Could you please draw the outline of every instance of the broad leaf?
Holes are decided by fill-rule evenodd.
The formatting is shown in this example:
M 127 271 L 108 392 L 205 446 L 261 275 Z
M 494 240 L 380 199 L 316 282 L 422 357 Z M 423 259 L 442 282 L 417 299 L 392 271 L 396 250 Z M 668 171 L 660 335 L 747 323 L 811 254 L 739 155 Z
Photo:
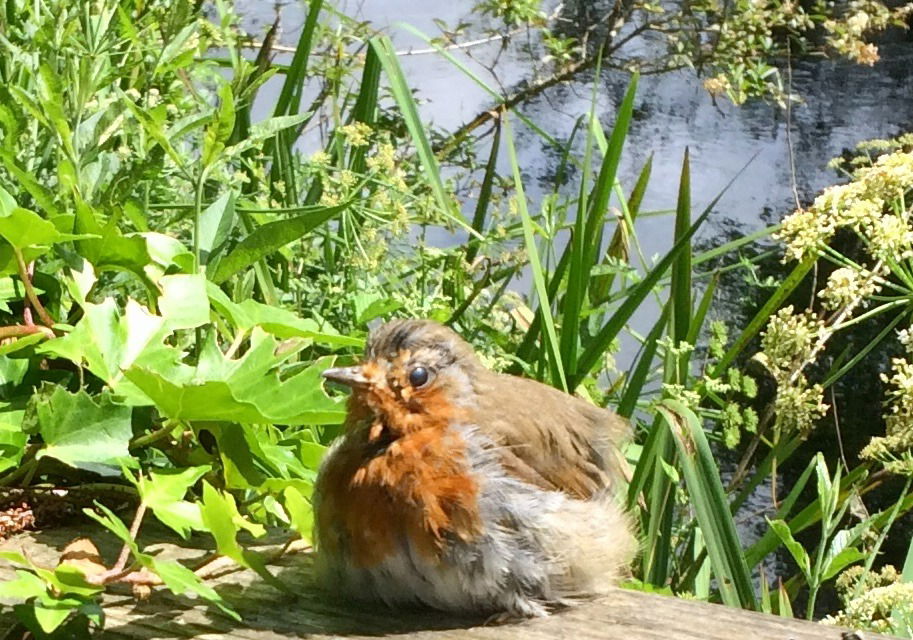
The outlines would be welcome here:
M 242 619 L 214 589 L 206 584 L 191 570 L 176 562 L 156 559 L 152 564 L 151 568 L 162 580 L 167 588 L 179 595 L 190 593 L 195 594 L 214 604 L 225 613 L 237 621 Z
M 216 284 L 223 282 L 236 273 L 253 264 L 260 259 L 303 236 L 348 208 L 348 203 L 330 207 L 315 207 L 313 212 L 285 220 L 279 220 L 262 225 L 245 238 L 229 253 L 220 260 L 218 265 L 210 277 Z
M 279 353 L 279 342 L 259 329 L 254 329 L 249 350 L 237 359 L 225 357 L 211 338 L 205 343 L 197 367 L 182 365 L 166 353 L 155 359 L 145 359 L 124 371 L 125 376 L 153 401 L 162 414 L 174 419 L 194 421 L 222 421 L 248 423 L 306 424 L 334 424 L 342 421 L 345 412 L 339 400 L 330 398 L 324 391 L 320 374 L 328 363 L 318 362 L 284 379 L 280 378 L 279 365 L 294 352 Z
M 198 466 L 175 470 L 150 471 L 149 476 L 141 475 L 135 482 L 143 502 L 153 511 L 157 518 L 186 539 L 191 530 L 204 531 L 205 527 L 201 518 L 199 504 L 184 500 L 186 493 L 211 467 L 207 466 Z
M 206 281 L 202 274 L 180 274 L 161 277 L 160 283 L 163 293 L 158 302 L 161 314 L 165 319 L 165 324 L 171 330 L 195 328 L 208 323 L 210 319 L 209 305 L 206 293 Z
M 28 435 L 22 431 L 21 426 L 24 410 L 10 410 L 5 408 L 0 411 L 0 474 L 17 466 L 21 459 L 28 441 Z
M 118 394 L 125 397 L 126 402 L 136 405 L 148 405 L 151 401 L 129 381 L 123 378 L 122 369 L 130 367 L 139 358 L 179 357 L 174 350 L 164 345 L 163 340 L 167 333 L 164 318 L 152 314 L 133 300 L 128 300 L 123 316 L 118 310 L 114 300 L 109 298 L 98 304 L 86 303 L 83 307 L 85 315 L 69 334 L 39 346 L 39 353 L 50 353 L 86 367 Z
M 260 303 L 252 299 L 246 299 L 239 303 L 234 303 L 216 284 L 208 283 L 207 292 L 214 307 L 233 324 L 236 329 L 246 333 L 256 326 L 282 339 L 297 337 L 310 339 L 323 344 L 360 347 L 364 344 L 363 340 L 339 334 L 328 322 L 301 318 L 288 310 Z
M 97 402 L 83 390 L 73 394 L 58 386 L 51 394 L 37 395 L 35 400 L 39 432 L 46 444 L 36 457 L 52 457 L 71 466 L 108 475 L 120 474 L 120 462 L 129 458 L 128 444 L 132 435 L 131 407 L 114 403 L 109 394 L 97 395 Z
M 810 560 L 807 552 L 801 544 L 795 540 L 788 524 L 782 520 L 768 521 L 771 528 L 790 553 L 805 576 L 809 576 L 811 571 Z

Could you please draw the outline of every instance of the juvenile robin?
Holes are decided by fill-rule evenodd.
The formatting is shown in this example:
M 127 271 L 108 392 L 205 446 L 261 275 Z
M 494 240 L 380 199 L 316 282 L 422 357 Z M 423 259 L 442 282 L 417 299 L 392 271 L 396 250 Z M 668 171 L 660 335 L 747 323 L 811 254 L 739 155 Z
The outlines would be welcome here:
M 345 431 L 326 456 L 316 482 L 315 511 L 318 569 L 327 587 L 357 598 L 383 601 L 391 606 L 420 604 L 460 613 L 542 617 L 554 606 L 606 591 L 618 578 L 635 553 L 636 544 L 628 520 L 616 501 L 616 446 L 627 434 L 627 424 L 615 414 L 535 381 L 492 372 L 483 366 L 470 346 L 452 330 L 427 320 L 394 320 L 376 330 L 369 338 L 363 364 L 324 371 L 325 378 L 351 387 Z

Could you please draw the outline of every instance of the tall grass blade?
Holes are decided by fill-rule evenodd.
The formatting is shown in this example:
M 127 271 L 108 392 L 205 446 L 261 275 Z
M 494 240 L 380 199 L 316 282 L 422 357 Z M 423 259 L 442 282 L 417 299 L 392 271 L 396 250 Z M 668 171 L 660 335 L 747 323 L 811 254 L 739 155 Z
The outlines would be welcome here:
M 627 380 L 619 402 L 615 411 L 622 417 L 631 418 L 637 402 L 643 393 L 658 347 L 658 342 L 666 328 L 671 305 L 667 304 L 663 308 L 660 316 L 644 340 L 636 363 Z
M 538 314 L 545 328 L 546 349 L 552 371 L 552 384 L 565 390 L 569 390 L 561 359 L 558 340 L 551 312 L 551 308 L 543 270 L 533 232 L 533 223 L 527 210 L 526 199 L 509 119 L 505 117 L 503 121 L 506 132 L 508 154 L 511 162 L 516 193 L 517 206 L 521 217 L 525 243 L 538 300 Z
M 602 264 L 608 264 L 610 259 L 622 261 L 629 261 L 629 252 L 628 247 L 630 235 L 634 233 L 634 227 L 650 177 L 652 169 L 652 154 L 641 170 L 631 194 L 625 199 L 616 185 L 616 190 L 621 207 L 622 217 L 617 221 L 615 230 L 603 257 Z M 592 278 L 590 292 L 591 304 L 596 305 L 607 300 L 617 274 L 610 273 L 603 275 L 597 275 Z
M 686 148 L 681 169 L 675 219 L 675 240 L 683 238 L 685 243 L 671 265 L 671 278 L 670 295 L 673 307 L 671 337 L 676 343 L 686 340 L 689 333 L 692 312 L 691 303 L 692 286 L 691 279 L 691 247 L 690 236 L 686 236 L 690 221 L 691 212 L 690 195 L 690 170 L 689 153 Z M 687 373 L 687 356 L 681 356 L 679 360 L 679 368 L 675 382 L 685 385 Z
M 495 123 L 494 134 L 487 162 L 471 224 L 472 228 L 481 236 L 484 232 L 486 217 L 490 202 L 494 181 L 497 174 L 496 168 L 501 138 L 501 123 L 500 119 Z M 466 261 L 471 264 L 474 260 L 480 247 L 480 238 L 470 238 L 466 255 Z
M 373 128 L 377 121 L 377 117 L 379 94 L 379 85 L 382 68 L 377 52 L 374 48 L 368 47 L 365 59 L 365 63 L 355 105 L 351 113 L 351 121 L 366 123 Z M 350 161 L 350 170 L 359 175 L 365 173 L 368 146 L 354 147 Z
M 390 89 L 399 107 L 416 149 L 426 179 L 442 212 L 461 224 L 465 228 L 471 231 L 444 186 L 437 160 L 433 153 L 411 91 L 407 83 L 391 41 L 387 36 L 378 36 L 371 39 L 369 44 L 376 52 L 390 84 Z
M 688 408 L 674 400 L 666 400 L 657 408 L 668 425 L 679 454 L 682 470 L 700 528 L 705 537 L 708 554 L 723 601 L 731 606 L 752 609 L 758 609 L 750 573 L 744 557 L 725 492 L 720 479 L 720 473 L 698 417 Z
M 579 203 L 572 241 L 572 253 L 568 275 L 567 291 L 561 307 L 562 324 L 561 351 L 569 376 L 576 376 L 578 347 L 582 311 L 585 297 L 590 285 L 590 274 L 599 257 L 604 223 L 610 197 L 615 184 L 617 171 L 631 119 L 639 75 L 634 74 L 619 108 L 615 124 L 592 192 L 588 198 L 584 191 L 591 161 L 593 137 L 593 126 L 598 125 L 595 114 L 595 92 L 593 98 L 587 140 Z
M 717 196 L 673 246 L 670 250 L 638 284 L 632 288 L 621 305 L 606 323 L 587 345 L 578 362 L 577 374 L 569 379 L 572 388 L 576 387 L 580 380 L 596 363 L 617 335 L 663 275 L 665 274 L 680 253 L 689 247 L 690 239 L 697 231 L 703 223 L 721 196 Z

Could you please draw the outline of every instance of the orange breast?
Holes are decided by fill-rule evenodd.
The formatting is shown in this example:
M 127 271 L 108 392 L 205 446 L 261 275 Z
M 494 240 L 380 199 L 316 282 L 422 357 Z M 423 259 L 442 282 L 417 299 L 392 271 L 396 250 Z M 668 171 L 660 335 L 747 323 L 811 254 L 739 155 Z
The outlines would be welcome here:
M 436 562 L 448 536 L 469 542 L 479 531 L 480 523 L 477 503 L 478 485 L 467 471 L 466 448 L 460 435 L 447 427 L 440 412 L 434 412 L 435 420 L 419 412 L 404 416 L 399 428 L 386 423 L 397 416 L 386 416 L 385 422 L 365 420 L 367 412 L 357 406 L 350 406 L 350 425 L 345 438 L 323 472 L 318 488 L 321 494 L 319 520 L 321 544 L 333 546 L 340 544 L 333 535 L 327 535 L 329 527 L 339 530 L 353 562 L 360 567 L 374 566 L 395 551 L 404 538 L 425 557 Z M 340 549 L 329 548 L 330 553 L 340 553 Z

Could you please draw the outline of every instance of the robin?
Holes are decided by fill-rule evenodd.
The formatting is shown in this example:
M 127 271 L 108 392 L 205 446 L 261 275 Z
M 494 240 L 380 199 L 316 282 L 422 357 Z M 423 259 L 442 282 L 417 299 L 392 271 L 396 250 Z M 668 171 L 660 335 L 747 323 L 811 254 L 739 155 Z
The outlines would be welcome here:
M 470 346 L 452 330 L 428 320 L 394 320 L 382 326 L 370 335 L 363 364 L 324 371 L 325 378 L 352 388 L 344 434 L 325 456 L 315 487 L 315 526 L 320 574 L 328 587 L 356 598 L 382 601 L 391 606 L 421 604 L 450 612 L 514 617 L 545 616 L 551 608 L 605 592 L 622 574 L 637 548 L 628 519 L 616 502 L 617 445 L 628 433 L 627 423 L 613 413 L 535 381 L 491 372 L 481 363 Z

